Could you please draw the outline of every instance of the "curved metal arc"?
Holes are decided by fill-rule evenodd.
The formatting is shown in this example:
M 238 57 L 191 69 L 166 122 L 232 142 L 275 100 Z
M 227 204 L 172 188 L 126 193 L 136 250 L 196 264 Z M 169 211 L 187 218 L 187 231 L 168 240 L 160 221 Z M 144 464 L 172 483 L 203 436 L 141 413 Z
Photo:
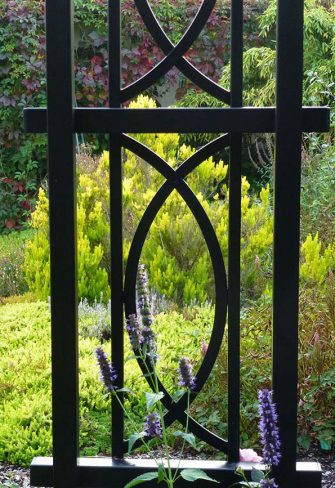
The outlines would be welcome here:
M 211 141 L 202 147 L 195 153 L 190 157 L 181 165 L 177 168 L 176 173 L 178 175 L 178 179 L 183 179 L 187 177 L 189 173 L 195 169 L 199 165 L 218 151 L 224 148 L 229 146 L 230 142 L 230 138 L 229 134 L 224 134 Z
M 230 103 L 230 92 L 225 89 L 202 73 L 185 58 L 181 57 L 176 63 L 175 66 L 191 81 L 200 88 L 219 100 L 229 105 Z M 158 20 L 152 10 L 148 0 L 134 0 L 140 15 L 148 30 L 157 44 L 166 56 L 175 47 L 162 28 Z
M 202 206 L 192 191 L 184 181 L 175 181 L 176 173 L 167 163 L 145 146 L 134 139 L 124 136 L 124 143 L 125 147 L 132 150 L 141 158 L 145 157 L 146 161 L 150 164 L 151 157 L 155 156 L 156 160 L 155 167 L 160 166 L 160 170 L 169 173 L 170 178 L 160 188 L 146 210 L 136 231 L 130 250 L 126 269 L 125 282 L 126 314 L 136 313 L 135 294 L 136 275 L 142 248 L 147 234 L 157 213 L 173 189 L 177 189 L 189 207 L 198 222 L 208 247 L 213 265 L 217 293 L 221 289 L 227 290 L 227 285 L 225 269 L 221 251 L 215 232 Z M 227 307 L 227 292 L 217 304 L 211 340 L 209 346 L 207 360 L 203 362 L 197 374 L 197 383 L 200 391 L 204 385 L 212 369 L 219 351 L 223 336 Z M 165 417 L 167 426 L 177 419 L 185 425 L 186 419 L 185 409 L 188 402 L 185 395 L 177 402 L 173 402 L 170 396 L 159 380 L 159 386 L 165 395 L 163 402 L 164 406 L 169 410 Z M 208 438 L 209 433 L 201 430 L 201 426 L 192 419 L 190 426 L 197 430 L 197 435 L 213 445 L 219 442 L 221 450 L 224 450 L 225 442 L 221 439 Z M 196 153 L 188 159 L 197 160 L 196 165 L 201 163 Z M 140 364 L 141 369 L 146 372 L 145 364 Z M 216 140 L 210 145 L 215 146 Z
M 121 102 L 124 102 L 134 97 L 151 86 L 154 83 L 161 77 L 167 73 L 188 50 L 199 35 L 204 27 L 214 7 L 216 0 L 204 0 L 193 21 L 179 42 L 166 56 L 166 57 L 147 73 L 137 80 L 125 88 L 121 90 Z
M 228 442 L 224 439 L 215 434 L 204 427 L 200 424 L 192 417 L 188 416 L 188 426 L 190 431 L 200 439 L 215 448 L 222 452 L 227 453 L 228 451 Z M 166 427 L 169 427 L 174 420 L 178 420 L 184 427 L 186 426 L 187 416 L 185 412 L 183 411 L 180 418 L 171 420 L 173 421 L 168 423 L 166 421 L 166 414 L 164 417 Z M 143 445 L 140 440 L 139 440 L 134 443 L 133 448 L 135 449 Z M 126 452 L 128 447 L 128 442 L 125 440 L 124 446 Z M 146 441 L 150 439 L 149 435 L 148 437 L 145 437 Z
M 155 169 L 163 176 L 168 180 L 175 178 L 175 173 L 173 169 L 160 157 L 158 155 L 136 139 L 126 134 L 122 134 L 121 139 L 121 143 L 125 149 L 129 150 L 135 154 L 142 159 L 146 161 L 149 156 L 150 160 L 150 165 Z
M 130 299 L 125 301 L 126 315 L 136 312 L 135 297 L 136 272 L 138 267 L 143 242 L 137 244 L 136 233 L 130 250 L 127 264 L 125 280 L 125 296 Z M 197 382 L 200 391 L 204 385 L 215 362 L 222 339 L 224 331 L 223 327 L 215 335 L 215 329 L 220 323 L 225 324 L 225 312 L 223 304 L 220 310 L 216 307 L 216 316 L 212 334 L 212 338 L 209 345 L 207 358 L 208 358 L 207 364 L 202 364 L 197 374 Z M 185 394 L 178 402 L 174 402 L 169 394 L 158 378 L 158 384 L 159 390 L 163 392 L 165 396 L 162 400 L 163 405 L 168 410 L 164 417 L 166 426 L 170 426 L 177 419 L 182 425 L 186 425 L 187 417 L 185 410 L 187 406 L 187 397 Z M 148 207 L 141 221 L 142 226 L 137 229 L 138 235 L 144 234 L 144 240 L 151 225 L 161 206 L 172 191 L 174 187 L 172 182 L 166 182 L 160 189 L 154 198 L 157 198 Z M 189 429 L 202 440 L 222 451 L 226 453 L 228 443 L 205 428 L 189 416 L 188 421 Z M 147 367 L 139 360 L 139 365 L 143 373 L 147 375 Z M 191 396 L 191 402 L 195 399 L 196 393 Z M 220 320 L 220 314 L 224 316 Z M 200 204 L 192 192 L 196 200 Z
M 147 162 L 163 176 L 168 180 L 175 181 L 185 179 L 189 174 L 191 172 L 204 161 L 218 151 L 228 146 L 230 142 L 230 138 L 229 134 L 224 134 L 211 141 L 202 147 L 185 161 L 175 170 L 165 161 L 152 150 L 134 138 L 123 133 L 121 143 L 125 149 L 129 150 Z
M 200 391 L 205 383 L 213 367 L 218 354 L 223 337 L 226 319 L 227 299 L 227 285 L 225 269 L 220 246 L 217 239 L 215 232 L 202 206 L 192 191 L 185 182 L 178 182 L 175 184 L 170 181 L 166 181 L 161 187 L 148 206 L 143 216 L 137 229 L 130 249 L 129 254 L 125 277 L 125 296 L 130 299 L 130 309 L 126 301 L 126 312 L 127 316 L 136 312 L 135 299 L 135 293 L 136 273 L 145 239 L 149 231 L 153 221 L 161 207 L 175 187 L 187 204 L 198 223 L 208 247 L 213 267 L 215 279 L 215 286 L 217 294 L 221 293 L 221 299 L 216 302 L 215 313 L 212 335 L 208 348 L 207 360 L 202 363 L 197 374 L 197 385 Z M 183 403 L 181 400 L 173 405 L 174 410 L 176 404 L 179 408 L 186 407 L 186 398 Z

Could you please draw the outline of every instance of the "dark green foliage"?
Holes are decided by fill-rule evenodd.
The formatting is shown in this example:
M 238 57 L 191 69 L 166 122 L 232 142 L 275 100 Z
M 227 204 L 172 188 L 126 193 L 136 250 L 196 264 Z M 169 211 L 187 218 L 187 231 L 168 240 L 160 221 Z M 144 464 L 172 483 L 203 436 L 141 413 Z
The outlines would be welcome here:
M 45 79 L 44 75 L 45 67 L 44 59 L 45 45 L 43 34 L 44 25 L 43 12 L 43 2 L 27 0 L 21 2 L 4 0 L 0 4 L 0 138 L 1 142 L 0 151 L 0 193 L 2 197 L 0 203 L 0 234 L 4 229 L 21 228 L 34 204 L 34 198 L 41 175 L 45 173 L 45 136 L 24 136 L 22 129 L 22 111 L 24 106 L 35 105 L 43 105 L 45 101 Z
M 316 147 L 310 147 L 310 151 L 306 155 L 302 169 L 302 194 L 301 203 L 302 239 L 309 234 L 315 235 L 318 231 L 323 243 L 329 243 L 335 240 L 335 154 L 334 145 L 325 143 L 321 144 L 316 137 L 311 142 Z

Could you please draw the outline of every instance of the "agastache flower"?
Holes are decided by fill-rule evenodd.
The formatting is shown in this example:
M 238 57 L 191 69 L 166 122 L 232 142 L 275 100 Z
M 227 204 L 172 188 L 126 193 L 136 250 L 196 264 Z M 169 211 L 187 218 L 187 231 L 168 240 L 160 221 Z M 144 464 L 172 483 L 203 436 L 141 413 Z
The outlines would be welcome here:
M 144 340 L 141 328 L 137 318 L 135 314 L 131 314 L 128 318 L 126 322 L 126 329 L 128 332 L 131 345 L 131 346 L 134 352 L 135 351 L 139 350 L 142 345 Z
M 149 295 L 148 279 L 146 270 L 144 265 L 140 264 L 138 268 L 137 283 L 137 304 L 141 315 L 142 321 L 144 327 L 150 327 L 153 322 L 153 318 L 151 309 L 151 305 Z
M 152 326 L 153 320 L 149 295 L 148 279 L 146 270 L 144 265 L 140 264 L 138 268 L 137 281 L 137 307 L 141 318 L 141 322 L 143 326 L 141 330 L 143 338 L 142 346 L 145 351 L 145 353 L 155 361 L 157 360 L 157 356 L 156 351 L 157 351 L 156 338 L 151 326 Z
M 259 407 L 259 413 L 261 418 L 259 424 L 259 429 L 261 436 L 261 442 L 263 450 L 263 458 L 265 463 L 270 466 L 278 466 L 281 458 L 281 454 L 280 449 L 281 445 L 279 437 L 278 418 L 275 405 L 272 400 L 272 391 L 265 389 L 258 391 Z M 277 486 L 275 485 L 264 485 L 264 487 L 269 486 Z
M 96 356 L 98 361 L 98 365 L 100 369 L 100 379 L 104 385 L 106 390 L 110 392 L 114 391 L 116 387 L 115 382 L 117 378 L 117 374 L 112 364 L 108 359 L 107 355 L 100 346 L 96 350 Z
M 191 390 L 195 389 L 196 385 L 196 379 L 193 374 L 192 370 L 192 366 L 189 358 L 187 357 L 182 357 L 179 362 L 179 367 L 178 371 L 180 376 L 180 385 L 187 388 Z
M 153 412 L 148 414 L 145 421 L 145 432 L 147 436 L 152 437 L 162 437 L 162 430 L 161 421 L 159 416 L 157 412 Z
M 260 488 L 279 488 L 275 481 L 276 480 L 272 478 L 270 479 L 262 479 L 260 482 Z

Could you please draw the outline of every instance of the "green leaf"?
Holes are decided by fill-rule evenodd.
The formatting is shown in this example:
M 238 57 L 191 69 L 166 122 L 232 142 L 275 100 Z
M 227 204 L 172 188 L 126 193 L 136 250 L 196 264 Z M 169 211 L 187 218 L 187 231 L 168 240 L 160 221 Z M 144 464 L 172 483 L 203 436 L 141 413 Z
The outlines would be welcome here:
M 152 407 L 164 397 L 164 393 L 162 392 L 158 392 L 160 393 L 145 393 L 147 409 L 149 411 L 151 411 Z
M 130 488 L 137 485 L 142 483 L 148 481 L 158 478 L 158 473 L 156 472 L 147 472 L 149 473 L 145 473 L 136 477 L 124 486 L 124 488 Z
M 130 355 L 132 356 L 128 356 L 125 360 L 125 362 L 136 359 L 140 359 L 141 357 L 142 356 L 134 355 Z
M 307 450 L 310 448 L 311 444 L 311 439 L 309 436 L 305 435 L 298 437 L 298 442 L 299 446 L 306 450 Z
M 252 481 L 256 482 L 260 482 L 265 476 L 263 472 L 263 471 L 260 470 L 253 467 L 252 466 L 251 477 Z
M 135 391 L 134 390 L 130 388 L 124 387 L 125 388 L 117 389 L 117 392 L 123 392 L 128 393 L 135 394 Z
M 218 481 L 214 479 L 209 477 L 205 472 L 199 469 L 185 469 L 180 472 L 181 477 L 187 481 L 193 482 L 199 479 L 201 479 L 217 483 L 219 483 Z
M 182 431 L 178 430 L 176 431 L 174 431 L 173 434 L 176 437 L 181 437 L 187 442 L 195 449 L 197 449 L 196 444 L 195 438 L 193 434 L 191 433 L 186 433 Z
M 320 446 L 321 450 L 326 451 L 331 451 L 331 449 L 332 447 L 330 442 L 323 439 L 321 439 L 320 442 Z
M 185 391 L 186 390 L 178 390 L 174 392 L 171 396 L 173 401 L 176 402 L 184 395 Z
M 159 464 L 158 469 L 158 478 L 157 483 L 158 483 L 164 480 L 165 476 L 165 469 L 163 464 Z
M 145 432 L 139 432 L 141 433 L 131 434 L 128 440 L 128 453 L 132 452 L 131 451 L 133 446 L 137 440 L 142 438 L 146 436 Z

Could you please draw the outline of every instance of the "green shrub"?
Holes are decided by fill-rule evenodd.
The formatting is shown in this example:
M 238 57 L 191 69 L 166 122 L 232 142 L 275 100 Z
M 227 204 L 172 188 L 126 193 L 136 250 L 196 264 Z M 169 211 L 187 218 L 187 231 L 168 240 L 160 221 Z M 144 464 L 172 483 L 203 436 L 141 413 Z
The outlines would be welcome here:
M 180 304 L 184 302 L 214 300 L 213 274 L 209 254 L 199 227 L 187 205 L 177 192 L 173 191 L 154 220 L 144 247 L 141 261 L 147 266 L 153 288 L 160 294 Z M 110 272 L 109 237 L 109 188 L 108 181 L 109 155 L 105 151 L 99 161 L 87 157 L 79 159 L 78 196 L 78 241 L 79 295 L 93 300 L 103 292 L 105 297 L 109 296 L 106 274 Z M 263 188 L 258 197 L 251 195 L 248 180 L 242 178 L 242 239 L 241 244 L 242 284 L 245 297 L 259 296 L 264 288 L 264 272 L 270 264 L 272 237 L 272 218 L 269 187 Z M 185 179 L 202 205 L 216 231 L 225 259 L 228 254 L 228 218 L 229 192 L 227 188 L 227 165 L 211 157 L 202 163 Z M 129 151 L 125 151 L 123 188 L 124 202 L 124 212 L 125 262 L 136 227 L 146 208 L 164 180 L 156 170 Z M 49 259 L 47 223 L 48 219 L 48 201 L 45 192 L 40 190 L 37 206 L 32 216 L 32 225 L 37 231 L 27 248 L 25 266 L 26 278 L 30 289 L 39 298 L 46 298 L 49 288 Z M 180 143 L 179 134 L 139 134 L 136 139 L 148 146 L 175 168 L 192 155 L 194 150 Z M 140 96 L 130 107 L 156 107 L 155 102 L 147 97 Z
M 50 311 L 47 303 L 5 305 L 0 307 L 0 322 L 2 326 L 0 345 L 0 460 L 22 465 L 28 465 L 34 456 L 51 454 L 51 388 L 50 365 Z M 79 344 L 80 421 L 80 443 L 82 455 L 94 455 L 101 453 L 108 454 L 110 450 L 109 402 L 104 395 L 103 387 L 99 382 L 94 351 L 100 340 L 90 337 L 83 337 L 82 333 Z M 199 309 L 193 320 L 185 320 L 179 313 L 162 314 L 158 317 L 155 327 L 159 334 L 158 349 L 162 357 L 159 370 L 166 386 L 171 392 L 176 390 L 178 358 L 187 353 L 195 364 L 200 362 L 200 346 L 202 338 L 208 339 L 209 323 L 205 318 L 208 314 L 207 309 Z M 125 366 L 126 386 L 138 392 L 137 398 L 127 397 L 126 401 L 131 415 L 141 429 L 146 409 L 141 394 L 148 389 L 139 369 L 133 361 L 126 361 Z M 90 311 L 86 309 L 86 315 L 81 313 L 80 330 L 85 331 L 91 327 L 92 321 Z M 125 346 L 125 358 L 132 354 L 127 340 Z M 176 336 L 176 342 L 171 344 L 171 332 Z M 94 310 L 95 316 L 100 315 Z
M 27 286 L 22 269 L 24 258 L 25 242 L 32 233 L 26 231 L 19 233 L 11 233 L 6 235 L 0 236 L 0 297 L 6 297 L 16 295 L 20 295 L 27 291 Z
M 50 320 L 50 311 L 47 303 L 38 302 L 0 306 L 0 322 L 2 326 L 0 345 L 0 460 L 22 465 L 29 464 L 33 456 L 51 454 Z M 317 440 L 325 447 L 335 442 L 334 409 L 335 374 L 333 365 L 335 309 L 335 277 L 330 275 L 322 290 L 306 286 L 301 290 L 299 368 L 299 445 L 305 447 L 313 440 Z M 91 306 L 86 302 L 79 311 L 80 323 L 79 358 L 80 410 L 80 446 L 82 455 L 110 454 L 110 407 L 98 378 L 98 372 L 93 352 L 100 342 L 100 337 L 96 339 L 94 328 L 99 320 L 107 322 L 108 308 L 99 302 Z M 241 438 L 243 447 L 258 447 L 257 420 L 257 389 L 271 386 L 271 304 L 264 297 L 251 308 L 242 310 L 241 332 Z M 157 335 L 159 359 L 158 363 L 159 373 L 167 390 L 172 393 L 178 389 L 177 365 L 179 357 L 188 355 L 197 369 L 202 362 L 201 347 L 203 341 L 208 344 L 212 327 L 214 311 L 210 305 L 186 307 L 182 313 L 176 311 L 164 312 L 156 315 L 153 327 Z M 226 334 L 219 357 L 207 384 L 191 406 L 191 414 L 201 423 L 223 437 L 227 436 L 227 338 Z M 146 409 L 142 396 L 144 392 L 149 390 L 136 363 L 128 359 L 125 363 L 126 386 L 136 391 L 136 396 L 126 395 L 126 404 L 133 421 L 141 428 Z M 125 344 L 125 357 L 129 358 L 132 354 L 126 337 Z M 127 422 L 126 435 L 132 430 Z M 109 341 L 105 346 L 106 353 L 110 348 Z
M 87 175 L 79 175 L 79 184 L 77 218 L 78 260 L 78 291 L 80 296 L 93 300 L 102 293 L 108 299 L 110 292 L 106 270 L 99 266 L 103 257 L 102 243 L 107 233 L 107 225 L 103 215 L 101 201 L 97 200 L 102 195 L 97 195 L 87 183 Z M 49 206 L 47 197 L 43 189 L 40 188 L 37 208 L 32 215 L 32 226 L 35 230 L 32 240 L 27 243 L 27 249 L 24 266 L 24 270 L 29 289 L 38 299 L 46 299 L 50 294 L 50 266 L 49 243 L 49 228 L 48 224 Z
M 301 209 L 302 237 L 306 238 L 308 234 L 314 235 L 318 232 L 323 243 L 329 243 L 335 240 L 335 228 L 334 224 L 335 218 L 335 151 L 333 143 L 321 144 L 316 135 L 311 142 L 311 149 L 304 159 L 304 163 L 302 169 L 302 182 Z
M 319 286 L 323 284 L 329 275 L 330 272 L 335 271 L 335 242 L 329 245 L 322 251 L 322 244 L 319 240 L 319 236 L 318 233 L 313 237 L 309 234 L 306 239 L 301 248 L 302 254 L 302 261 L 300 269 L 300 276 L 305 282 L 312 283 L 317 283 Z
M 201 303 L 214 300 L 214 285 L 211 261 L 205 241 L 195 219 L 184 201 L 177 192 L 173 191 L 155 217 L 143 248 L 141 259 L 149 271 L 152 289 L 179 305 L 196 301 Z M 78 180 L 78 255 L 79 295 L 92 301 L 102 293 L 105 301 L 110 295 L 107 277 L 110 273 L 109 226 L 109 189 L 108 182 L 109 154 L 105 151 L 100 159 L 94 159 L 88 155 L 82 154 L 79 159 Z M 241 279 L 243 303 L 251 299 L 257 299 L 265 289 L 271 289 L 273 224 L 271 197 L 269 186 L 262 188 L 258 195 L 252 194 L 247 179 L 242 177 Z M 208 216 L 216 232 L 226 263 L 228 255 L 228 223 L 229 191 L 227 187 L 228 166 L 221 160 L 217 162 L 211 157 L 198 166 L 186 179 Z M 156 170 L 129 151 L 125 151 L 123 187 L 124 207 L 124 259 L 126 264 L 129 249 L 136 228 L 145 210 L 164 180 Z M 24 269 L 29 289 L 39 298 L 45 299 L 49 294 L 48 200 L 44 191 L 40 190 L 37 207 L 32 216 L 32 224 L 36 231 L 31 242 L 28 243 Z M 334 268 L 334 244 L 325 245 L 324 254 L 320 255 L 321 244 L 307 237 L 302 244 L 301 282 L 313 280 L 315 272 L 319 277 L 316 281 L 325 281 L 328 270 Z M 174 169 L 194 153 L 192 148 L 181 144 L 178 134 L 140 134 L 136 138 L 166 160 Z M 155 107 L 155 102 L 147 97 L 140 96 L 130 107 Z

